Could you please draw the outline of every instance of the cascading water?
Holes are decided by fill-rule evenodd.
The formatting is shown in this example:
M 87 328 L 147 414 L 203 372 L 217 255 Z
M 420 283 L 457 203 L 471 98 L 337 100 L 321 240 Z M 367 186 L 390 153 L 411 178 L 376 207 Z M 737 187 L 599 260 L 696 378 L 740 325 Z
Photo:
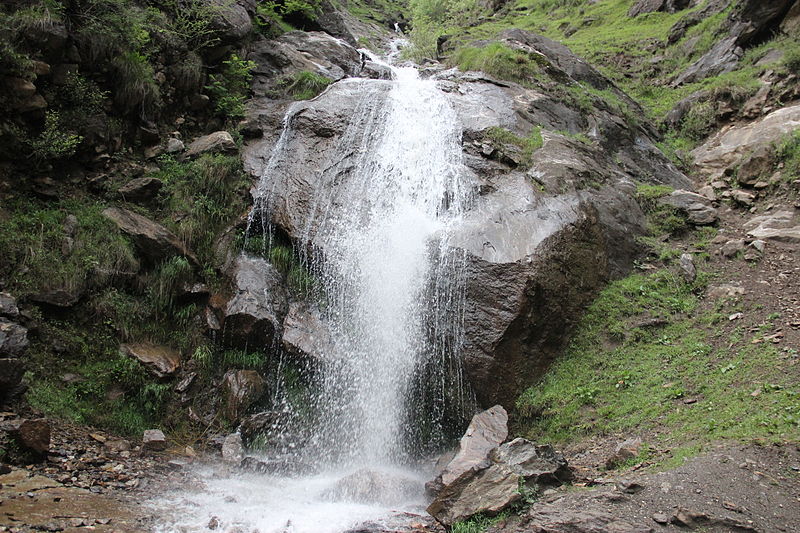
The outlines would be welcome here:
M 309 465 L 320 474 L 306 477 L 238 476 L 226 480 L 208 479 L 206 491 L 182 497 L 228 523 L 257 527 L 261 533 L 275 531 L 310 532 L 341 531 L 364 520 L 379 518 L 394 510 L 423 505 L 422 482 L 428 475 L 409 468 L 413 459 L 434 437 L 442 435 L 448 420 L 464 414 L 466 403 L 458 356 L 464 300 L 463 255 L 448 245 L 448 232 L 469 205 L 472 190 L 461 162 L 461 128 L 447 99 L 433 81 L 422 80 L 414 67 L 392 67 L 395 80 L 344 80 L 338 84 L 351 84 L 359 103 L 340 141 L 334 162 L 323 172 L 300 240 L 304 261 L 317 282 L 321 311 L 331 338 L 317 373 L 316 390 L 309 401 L 313 420 L 309 438 L 291 454 L 290 461 Z M 291 135 L 295 110 L 289 110 L 283 135 L 275 147 L 255 193 L 254 220 L 263 221 L 265 239 L 272 236 L 271 220 L 276 182 L 289 178 L 274 170 L 289 156 L 285 140 Z M 235 494 L 235 505 L 224 501 L 226 490 Z

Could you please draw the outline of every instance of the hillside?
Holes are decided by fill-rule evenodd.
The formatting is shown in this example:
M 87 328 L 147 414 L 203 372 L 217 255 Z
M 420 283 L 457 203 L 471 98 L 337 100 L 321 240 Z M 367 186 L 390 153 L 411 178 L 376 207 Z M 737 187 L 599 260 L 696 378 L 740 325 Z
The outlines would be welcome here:
M 0 472 L 0 502 L 14 501 L 0 528 L 22 532 L 77 519 L 76 509 L 23 500 L 25 492 L 57 491 L 66 505 L 85 503 L 100 530 L 154 530 L 171 511 L 138 509 L 130 503 L 162 496 L 178 487 L 262 474 L 302 478 L 321 455 L 333 462 L 372 444 L 414 468 L 455 445 L 473 415 L 498 403 L 508 411 L 508 441 L 518 437 L 557 448 L 571 467 L 572 483 L 558 487 L 521 480 L 512 506 L 487 503 L 442 524 L 451 531 L 659 531 L 688 527 L 711 531 L 793 531 L 800 484 L 800 183 L 800 3 L 703 0 L 422 0 L 396 1 L 16 0 L 0 7 Z M 235 510 L 218 501 L 197 526 L 170 517 L 167 528 L 235 528 Z M 358 495 L 409 490 L 402 478 L 356 479 Z M 392 525 L 367 525 L 365 531 L 440 530 L 425 513 Z M 387 92 L 406 60 L 418 64 L 421 80 L 405 93 Z M 384 55 L 400 37 L 410 40 L 393 66 L 356 49 Z M 211 479 L 190 463 L 222 464 Z M 690 480 L 695 490 L 655 490 Z M 400 437 L 374 437 L 392 426 Z M 395 191 L 394 175 L 412 184 Z

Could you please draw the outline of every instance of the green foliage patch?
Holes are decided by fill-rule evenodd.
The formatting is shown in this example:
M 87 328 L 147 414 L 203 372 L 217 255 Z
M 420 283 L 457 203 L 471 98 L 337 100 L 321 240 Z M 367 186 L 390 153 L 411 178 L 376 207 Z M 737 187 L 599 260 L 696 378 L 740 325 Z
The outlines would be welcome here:
M 251 71 L 256 66 L 254 62 L 241 59 L 238 55 L 232 54 L 230 58 L 224 61 L 219 73 L 210 75 L 210 84 L 207 88 L 214 101 L 216 113 L 227 119 L 235 119 L 243 117 L 245 112 L 245 102 L 249 94 L 251 76 Z
M 665 446 L 682 446 L 689 442 L 709 442 L 719 439 L 763 439 L 767 441 L 796 440 L 800 435 L 800 393 L 785 371 L 787 363 L 775 346 L 766 343 L 752 344 L 748 338 L 733 339 L 730 348 L 715 340 L 721 334 L 708 327 L 718 319 L 715 312 L 700 312 L 695 293 L 702 281 L 692 285 L 667 269 L 648 274 L 633 274 L 608 286 L 587 310 L 564 357 L 557 362 L 543 379 L 520 396 L 516 404 L 523 421 L 518 430 L 532 440 L 562 443 L 593 435 L 630 434 L 660 427 L 660 438 Z M 661 320 L 663 325 L 651 326 L 653 318 Z M 696 403 L 684 403 L 685 398 L 692 398 Z
M 500 79 L 528 85 L 535 79 L 540 72 L 541 66 L 541 60 L 534 55 L 515 50 L 500 42 L 494 42 L 481 47 L 466 46 L 458 49 L 452 58 L 451 63 L 458 66 L 462 71 L 480 71 Z
M 504 128 L 498 127 L 493 127 L 486 130 L 485 135 L 491 142 L 494 148 L 502 152 L 507 151 L 509 145 L 517 148 L 521 151 L 520 164 L 520 168 L 529 168 L 533 161 L 533 154 L 544 145 L 540 127 L 535 127 L 527 137 L 521 137 Z

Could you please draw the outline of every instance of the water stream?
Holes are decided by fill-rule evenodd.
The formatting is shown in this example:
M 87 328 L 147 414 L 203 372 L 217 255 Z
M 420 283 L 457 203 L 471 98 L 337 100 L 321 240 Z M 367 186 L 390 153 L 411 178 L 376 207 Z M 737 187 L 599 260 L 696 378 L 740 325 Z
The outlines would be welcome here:
M 222 476 L 214 467 L 198 473 L 205 481 L 204 489 L 175 495 L 170 501 L 175 522 L 164 530 L 203 530 L 213 515 L 223 527 L 239 526 L 242 531 L 316 533 L 343 531 L 366 520 L 386 520 L 405 511 L 424 511 L 423 482 L 431 477 L 419 460 L 432 441 L 444 435 L 448 417 L 468 409 L 459 361 L 464 294 L 464 256 L 448 244 L 448 233 L 470 204 L 472 189 L 461 161 L 461 128 L 447 98 L 432 81 L 421 79 L 416 68 L 391 66 L 395 80 L 343 80 L 336 85 L 349 83 L 359 104 L 339 142 L 337 159 L 318 178 L 328 186 L 317 188 L 300 241 L 309 245 L 302 253 L 307 267 L 321 285 L 323 316 L 331 338 L 311 403 L 313 427 L 303 446 L 292 450 L 287 460 L 309 466 L 314 473 L 301 476 L 232 473 Z M 288 110 L 284 135 L 274 149 L 255 193 L 255 211 L 266 225 L 264 235 L 271 235 L 269 223 L 277 181 L 289 179 L 276 170 L 291 153 L 286 148 L 286 136 L 291 135 L 293 107 Z

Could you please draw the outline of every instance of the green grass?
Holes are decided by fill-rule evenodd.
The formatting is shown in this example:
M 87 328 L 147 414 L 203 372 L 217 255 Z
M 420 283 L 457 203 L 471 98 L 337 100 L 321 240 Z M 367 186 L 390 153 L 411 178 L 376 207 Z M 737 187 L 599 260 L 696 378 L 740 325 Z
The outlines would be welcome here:
M 467 520 L 457 522 L 452 525 L 451 533 L 483 533 L 490 527 L 509 517 L 510 513 L 505 511 L 495 516 L 489 516 L 482 514 L 476 515 Z
M 643 184 L 638 184 L 636 198 L 645 213 L 647 217 L 650 234 L 654 235 L 671 234 L 679 233 L 688 228 L 688 222 L 684 214 L 674 207 L 669 205 L 662 204 L 659 200 L 671 193 L 673 189 L 667 186 Z
M 489 140 L 494 148 L 502 154 L 504 153 L 518 161 L 520 168 L 529 168 L 533 161 L 533 156 L 536 151 L 543 146 L 543 138 L 541 132 L 541 128 L 535 127 L 527 137 L 521 137 L 504 128 L 498 127 L 493 127 L 485 130 L 485 135 Z M 515 147 L 514 152 L 518 151 L 518 155 L 513 154 L 509 147 Z
M 522 394 L 516 403 L 521 419 L 516 431 L 532 440 L 562 444 L 586 437 L 625 434 L 659 430 L 659 444 L 670 447 L 706 443 L 721 439 L 762 439 L 769 442 L 800 439 L 800 390 L 787 371 L 788 363 L 775 346 L 767 343 L 752 344 L 749 337 L 732 338 L 730 348 L 727 337 L 715 326 L 720 316 L 712 311 L 701 311 L 696 293 L 702 283 L 688 285 L 676 273 L 664 269 L 648 275 L 633 274 L 608 286 L 586 312 L 564 357 L 557 361 L 545 377 Z M 652 317 L 666 320 L 665 325 L 654 327 L 636 326 Z M 699 399 L 694 405 L 683 404 L 684 398 Z
M 482 47 L 476 47 L 468 46 L 459 48 L 449 63 L 457 66 L 463 71 L 480 71 L 500 79 L 528 85 L 535 79 L 540 72 L 542 59 L 511 48 L 501 43 L 495 42 Z
M 282 81 L 280 92 L 289 97 L 295 100 L 308 100 L 314 98 L 325 90 L 333 82 L 328 78 L 315 72 L 307 71 L 302 71 Z

